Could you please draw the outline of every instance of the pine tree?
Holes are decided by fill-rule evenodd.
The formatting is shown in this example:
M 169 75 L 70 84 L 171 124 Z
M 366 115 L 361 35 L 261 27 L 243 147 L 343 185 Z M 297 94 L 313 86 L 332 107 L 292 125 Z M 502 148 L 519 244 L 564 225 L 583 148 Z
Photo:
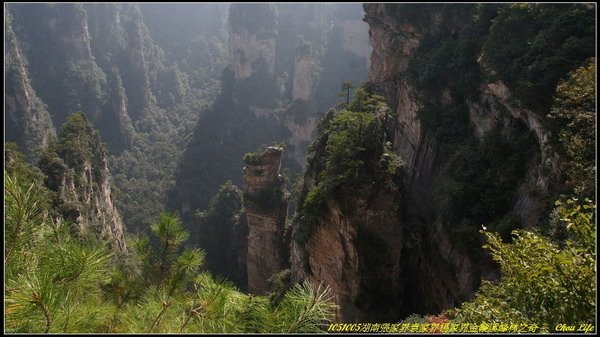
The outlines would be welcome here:
M 341 105 L 346 107 L 349 105 L 350 101 L 350 91 L 355 88 L 354 87 L 351 82 L 347 81 L 344 81 L 341 85 L 341 92 L 336 95 L 339 97 L 345 97 L 346 99 L 345 106 L 342 102 Z
M 329 289 L 322 286 L 298 285 L 283 295 L 283 299 L 275 306 L 265 297 L 255 297 L 242 293 L 229 281 L 217 278 L 207 273 L 198 273 L 204 263 L 204 252 L 196 248 L 181 249 L 189 234 L 183 229 L 178 215 L 164 212 L 151 228 L 152 239 L 144 235 L 128 237 L 131 249 L 129 256 L 114 255 L 103 241 L 73 236 L 68 222 L 46 216 L 50 210 L 35 185 L 22 183 L 20 177 L 5 172 L 6 231 L 5 248 L 5 331 L 27 333 L 99 333 L 123 333 L 128 332 L 147 333 L 313 332 L 322 331 L 322 326 L 331 320 L 335 309 Z

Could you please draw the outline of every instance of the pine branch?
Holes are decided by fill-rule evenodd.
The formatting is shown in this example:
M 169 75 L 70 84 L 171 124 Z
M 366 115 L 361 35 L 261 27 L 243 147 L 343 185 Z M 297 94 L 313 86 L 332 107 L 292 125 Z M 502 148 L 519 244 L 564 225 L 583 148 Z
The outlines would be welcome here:
M 40 297 L 37 293 L 33 293 L 33 300 L 32 302 L 39 307 L 42 311 L 43 312 L 46 323 L 44 333 L 48 333 L 50 329 L 52 321 L 52 317 L 51 316 L 48 308 L 47 305 L 45 305 Z
M 148 331 L 148 333 L 152 332 L 152 331 L 158 323 L 165 312 L 166 310 L 171 304 L 170 302 L 163 302 L 162 307 L 163 305 L 163 308 L 155 319 L 152 325 Z
M 195 307 L 196 303 L 195 301 L 194 301 L 189 311 L 188 311 L 186 319 L 180 328 L 178 332 L 181 333 L 192 317 L 194 313 L 195 314 L 199 316 L 201 314 L 197 311 L 201 309 L 202 309 L 202 305 L 200 305 L 197 307 Z

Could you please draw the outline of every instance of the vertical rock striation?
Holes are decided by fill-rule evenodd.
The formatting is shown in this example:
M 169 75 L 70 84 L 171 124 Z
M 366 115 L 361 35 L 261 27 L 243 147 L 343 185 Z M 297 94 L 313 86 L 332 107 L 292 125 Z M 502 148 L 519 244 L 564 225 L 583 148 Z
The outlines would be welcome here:
M 292 276 L 297 281 L 303 279 L 330 284 L 341 307 L 339 321 L 376 321 L 401 319 L 413 313 L 436 314 L 470 299 L 483 279 L 492 280 L 500 276 L 497 267 L 482 248 L 483 238 L 478 232 L 482 224 L 506 237 L 517 227 L 537 227 L 543 222 L 552 200 L 560 189 L 557 155 L 548 147 L 550 136 L 544 125 L 545 112 L 533 111 L 516 96 L 510 86 L 492 75 L 481 54 L 489 39 L 490 29 L 499 8 L 467 5 L 445 6 L 422 4 L 364 4 L 365 20 L 370 26 L 369 34 L 372 47 L 369 88 L 382 95 L 396 116 L 386 126 L 392 150 L 404 160 L 406 189 L 401 198 L 405 207 L 400 214 L 393 211 L 399 195 L 365 192 L 363 186 L 353 185 L 351 193 L 328 198 L 315 229 L 305 239 L 291 243 Z M 304 189 L 315 192 L 314 185 L 325 164 L 326 157 L 317 151 L 314 158 L 309 158 Z M 303 228 L 301 219 L 294 227 L 294 232 Z M 378 275 L 366 281 L 364 275 Z M 366 299 L 378 299 L 379 306 Z M 311 201 L 319 194 L 313 192 Z
M 288 257 L 284 236 L 289 195 L 284 189 L 284 180 L 279 173 L 283 154 L 283 149 L 276 147 L 268 147 L 263 153 L 251 158 L 247 157 L 245 161 L 244 176 L 245 187 L 244 192 L 244 205 L 247 218 L 248 234 L 247 253 L 246 257 L 248 281 L 248 291 L 255 294 L 265 294 L 269 289 L 268 278 L 286 268 Z
M 59 135 L 56 143 L 52 143 L 40 160 L 39 167 L 46 176 L 46 186 L 56 194 L 53 202 L 61 217 L 71 221 L 77 226 L 76 231 L 79 235 L 91 235 L 107 240 L 120 252 L 127 252 L 124 236 L 124 227 L 119 213 L 113 203 L 112 197 L 111 178 L 108 167 L 106 145 L 101 142 L 98 131 L 94 130 L 83 114 L 74 114 L 68 118 Z
M 383 189 L 378 191 L 366 189 L 358 195 L 342 196 L 340 201 L 328 202 L 327 213 L 323 216 L 314 232 L 306 242 L 292 241 L 291 249 L 292 276 L 294 281 L 307 280 L 314 284 L 324 283 L 331 287 L 335 301 L 340 307 L 336 320 L 344 322 L 388 321 L 395 320 L 397 308 L 402 304 L 400 298 L 403 290 L 401 261 L 403 244 L 403 235 L 401 227 L 400 215 L 396 210 L 399 201 L 398 196 Z
M 294 71 L 292 89 L 292 102 L 299 100 L 308 101 L 312 94 L 314 78 L 314 71 L 315 61 L 311 54 L 310 46 L 301 46 L 295 50 L 297 50 L 294 65 Z
M 31 160 L 36 160 L 39 151 L 47 145 L 49 138 L 55 134 L 55 130 L 46 106 L 37 95 L 31 84 L 28 67 L 19 41 L 13 30 L 13 18 L 10 10 L 6 8 L 5 15 L 5 94 L 6 138 L 15 141 Z
M 269 72 L 273 72 L 275 64 L 275 46 L 277 18 L 274 6 L 267 4 L 232 4 L 230 8 L 229 21 L 229 43 L 230 67 L 234 74 L 236 80 L 240 81 L 249 77 L 256 71 L 258 62 L 264 62 L 266 68 Z

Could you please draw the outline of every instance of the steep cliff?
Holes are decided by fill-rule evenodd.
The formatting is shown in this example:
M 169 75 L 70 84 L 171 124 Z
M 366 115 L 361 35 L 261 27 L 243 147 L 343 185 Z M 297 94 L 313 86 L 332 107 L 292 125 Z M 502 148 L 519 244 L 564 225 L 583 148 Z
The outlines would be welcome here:
M 277 19 L 275 7 L 271 5 L 251 4 L 233 4 L 230 9 L 229 18 L 229 54 L 231 59 L 230 63 L 235 79 L 239 81 L 247 78 L 256 72 L 257 63 L 264 62 L 267 72 L 273 72 L 275 64 L 275 46 Z
M 326 172 L 330 166 L 332 144 L 320 143 L 325 139 L 347 139 L 341 136 L 331 137 L 332 130 L 344 130 L 328 126 L 328 117 L 324 120 L 310 156 L 294 230 L 296 239 L 292 245 L 292 278 L 326 282 L 334 288 L 341 309 L 340 321 L 397 320 L 414 313 L 434 314 L 470 299 L 482 280 L 498 278 L 498 269 L 481 247 L 483 242 L 478 231 L 483 224 L 507 239 L 513 229 L 523 227 L 544 228 L 554 199 L 565 188 L 559 166 L 560 159 L 551 143 L 551 133 L 547 126 L 549 107 L 547 98 L 552 96 L 558 80 L 593 56 L 592 43 L 593 11 L 590 6 L 495 5 L 365 4 L 372 48 L 368 89 L 382 95 L 396 117 L 384 123 L 391 150 L 405 161 L 406 190 L 401 194 L 395 192 L 367 194 L 358 182 L 335 194 L 324 193 L 338 180 L 328 181 Z M 379 276 L 376 281 L 385 285 L 386 293 L 379 306 L 362 299 L 377 298 L 378 290 L 362 279 L 371 272 Z M 359 249 L 362 245 L 374 250 L 379 258 L 371 260 Z M 504 53 L 499 51 L 501 40 L 515 47 Z M 399 214 L 393 212 L 396 202 L 401 199 L 404 206 Z M 366 269 L 357 273 L 357 266 L 366 261 L 372 261 Z M 361 226 L 377 229 L 370 233 L 358 233 Z M 520 35 L 514 27 L 518 23 L 525 33 Z M 360 152 L 365 147 L 356 145 L 354 150 Z M 521 75 L 515 69 L 526 69 Z M 560 55 L 570 55 L 568 61 Z M 354 151 L 348 150 L 345 159 Z
M 294 64 L 294 68 L 292 88 L 292 101 L 302 100 L 306 101 L 310 99 L 313 89 L 315 60 L 311 50 L 310 44 L 306 44 L 298 46 Z
M 69 115 L 75 112 L 84 111 L 93 123 L 102 133 L 111 146 L 111 151 L 117 153 L 131 145 L 133 126 L 129 116 L 139 119 L 143 115 L 143 110 L 152 105 L 155 100 L 151 91 L 159 89 L 158 74 L 166 71 L 161 49 L 150 39 L 137 6 L 64 4 L 12 4 L 9 8 L 14 15 L 14 24 L 18 32 L 15 36 L 15 42 L 23 45 L 22 59 L 28 64 L 31 84 L 45 104 L 54 124 L 61 125 Z M 12 85 L 13 81 L 9 79 L 8 84 Z M 120 106 L 114 104 L 121 101 Z M 25 114 L 19 110 L 19 115 Z
M 47 145 L 49 137 L 55 134 L 55 129 L 47 109 L 32 87 L 26 60 L 23 55 L 22 48 L 12 28 L 13 17 L 9 10 L 5 10 L 5 33 L 5 97 L 6 135 L 7 139 L 14 140 L 31 159 L 35 160 L 40 151 Z
M 62 125 L 69 114 L 77 111 L 85 110 L 93 120 L 101 113 L 101 106 L 105 103 L 106 83 L 106 77 L 96 62 L 92 53 L 90 33 L 88 29 L 88 20 L 85 8 L 79 4 L 66 4 L 62 5 L 54 4 L 15 4 L 10 7 L 14 15 L 14 23 L 18 30 L 19 39 L 25 47 L 24 54 L 29 64 L 31 80 L 34 87 L 43 101 L 48 105 L 48 109 L 56 125 Z
M 157 124 L 161 125 L 161 129 L 168 129 L 173 118 L 187 116 L 181 109 L 181 105 L 193 105 L 208 95 L 203 90 L 210 90 L 208 76 L 217 74 L 222 68 L 223 57 L 218 49 L 209 54 L 198 54 L 197 47 L 178 46 L 185 51 L 175 50 L 178 54 L 169 59 L 161 47 L 151 35 L 140 6 L 136 4 L 12 4 L 7 7 L 10 18 L 12 44 L 18 44 L 22 50 L 18 53 L 28 69 L 27 77 L 35 91 L 47 108 L 54 124 L 61 125 L 71 113 L 83 111 L 109 144 L 111 153 L 119 153 L 133 145 L 133 134 L 156 132 Z M 181 67 L 189 69 L 186 59 L 182 59 L 179 54 L 184 52 L 193 53 L 194 62 L 208 68 L 205 75 L 191 70 L 188 75 L 181 72 Z M 219 45 L 218 37 L 208 42 L 203 34 L 194 34 L 190 32 L 178 38 L 185 40 L 195 35 L 209 49 Z M 164 118 L 162 109 L 176 109 L 176 116 Z M 152 27 L 162 42 L 164 37 L 157 32 L 164 27 Z M 11 77 L 7 84 L 18 86 L 18 80 Z M 148 14 L 150 23 L 157 25 L 154 15 Z M 224 13 L 222 8 L 216 8 L 212 14 Z M 200 8 L 195 8 L 189 12 L 198 13 Z M 216 32 L 224 27 L 215 27 Z
M 386 97 L 388 102 L 398 113 L 395 129 L 394 148 L 407 162 L 411 180 L 409 185 L 412 222 L 420 223 L 422 230 L 417 231 L 422 237 L 412 256 L 425 256 L 426 265 L 414 268 L 417 290 L 412 292 L 414 306 L 425 312 L 440 310 L 468 298 L 477 286 L 480 277 L 494 277 L 495 269 L 478 249 L 480 243 L 475 228 L 485 223 L 505 236 L 516 226 L 539 226 L 556 192 L 561 189 L 556 155 L 548 145 L 548 132 L 542 124 L 546 111 L 539 111 L 540 101 L 532 104 L 523 103 L 494 71 L 491 58 L 498 50 L 491 50 L 507 17 L 522 11 L 536 12 L 538 7 L 494 6 L 461 6 L 443 7 L 408 5 L 365 5 L 366 19 L 371 28 L 371 40 L 374 50 L 371 61 L 370 79 Z M 440 285 L 431 282 L 425 286 L 439 268 L 448 270 L 447 276 L 438 278 Z M 558 24 L 568 28 L 568 23 L 556 21 L 534 27 L 538 32 Z M 576 31 L 573 38 L 583 38 L 590 32 Z M 569 10 L 546 7 L 562 15 Z M 548 19 L 534 16 L 538 24 Z M 589 51 L 578 56 L 582 62 Z M 497 15 L 498 21 L 492 26 L 491 21 Z M 540 97 L 549 93 L 538 90 Z M 546 62 L 555 62 L 547 55 Z M 523 51 L 533 53 L 535 49 Z
M 269 278 L 288 267 L 288 249 L 285 244 L 285 231 L 289 194 L 284 188 L 285 183 L 280 173 L 283 152 L 282 148 L 268 146 L 264 152 L 250 154 L 245 157 L 244 178 L 245 185 L 244 190 L 244 206 L 246 214 L 248 230 L 246 262 L 247 267 L 248 291 L 255 294 L 265 294 L 269 289 Z
M 348 322 L 377 320 L 381 321 L 394 320 L 396 309 L 402 305 L 401 294 L 405 288 L 402 279 L 404 271 L 401 267 L 402 251 L 405 243 L 403 225 L 404 212 L 403 173 L 401 158 L 391 152 L 388 132 L 385 126 L 390 120 L 389 110 L 374 98 L 368 96 L 362 89 L 348 109 L 337 113 L 332 111 L 318 124 L 319 135 L 311 147 L 304 183 L 294 224 L 293 239 L 291 246 L 292 281 L 307 280 L 318 283 L 323 282 L 332 287 L 336 302 L 340 307 L 337 320 Z
M 73 231 L 79 235 L 84 236 L 90 234 L 108 241 L 119 251 L 123 253 L 127 250 L 124 239 L 124 227 L 119 213 L 113 203 L 111 192 L 111 179 L 108 167 L 106 145 L 101 142 L 98 131 L 94 130 L 83 114 L 72 114 L 62 127 L 56 141 L 51 143 L 40 159 L 39 166 L 43 173 L 47 176 L 45 183 L 48 188 L 56 193 L 53 202 L 54 206 L 62 217 L 73 222 L 77 226 Z
M 358 83 L 366 79 L 368 44 L 367 25 L 361 21 L 362 9 L 356 4 L 275 4 L 232 4 L 229 13 L 229 65 L 222 75 L 222 86 L 220 94 L 211 107 L 203 112 L 184 155 L 169 202 L 169 207 L 179 210 L 186 220 L 197 209 L 205 209 L 211 197 L 225 181 L 229 180 L 240 186 L 242 182 L 238 158 L 264 144 L 286 142 L 288 146 L 284 155 L 284 165 L 293 172 L 299 172 L 305 163 L 306 148 L 313 137 L 318 116 L 338 101 L 336 97 L 341 82 L 348 80 Z M 355 38 L 341 39 L 346 31 Z M 350 22 L 358 27 L 352 30 Z

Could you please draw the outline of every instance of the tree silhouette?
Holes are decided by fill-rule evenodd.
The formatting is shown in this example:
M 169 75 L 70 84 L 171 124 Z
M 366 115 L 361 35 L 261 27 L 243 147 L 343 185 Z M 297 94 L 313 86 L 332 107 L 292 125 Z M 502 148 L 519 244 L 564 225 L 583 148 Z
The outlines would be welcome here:
M 349 103 L 350 95 L 350 91 L 355 88 L 352 84 L 352 83 L 348 81 L 344 81 L 341 85 L 341 92 L 336 95 L 339 97 L 346 97 L 345 107 L 346 106 L 347 107 Z

